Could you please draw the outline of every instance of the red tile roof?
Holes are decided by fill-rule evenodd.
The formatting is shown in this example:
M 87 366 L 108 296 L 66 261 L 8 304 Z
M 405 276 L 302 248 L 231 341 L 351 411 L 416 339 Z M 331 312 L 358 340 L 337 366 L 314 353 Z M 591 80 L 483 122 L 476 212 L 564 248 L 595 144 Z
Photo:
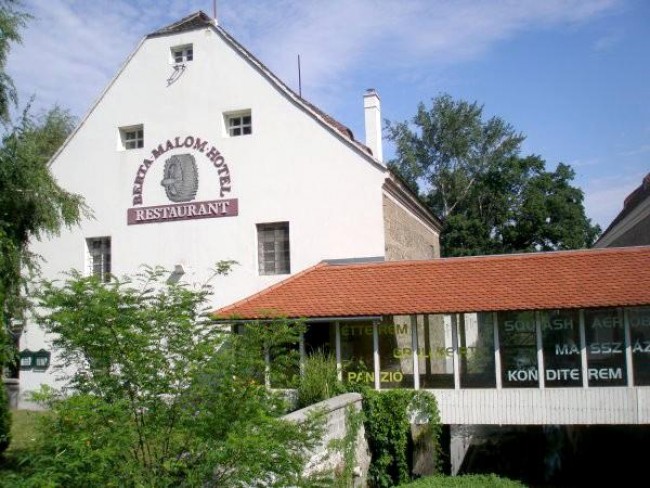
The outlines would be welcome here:
M 305 317 L 338 317 L 428 313 L 440 313 L 622 306 L 650 305 L 650 246 L 525 254 L 441 259 L 423 261 L 398 261 L 363 264 L 340 265 L 321 263 L 252 296 L 214 312 L 217 318 L 257 319 L 278 316 L 294 318 Z

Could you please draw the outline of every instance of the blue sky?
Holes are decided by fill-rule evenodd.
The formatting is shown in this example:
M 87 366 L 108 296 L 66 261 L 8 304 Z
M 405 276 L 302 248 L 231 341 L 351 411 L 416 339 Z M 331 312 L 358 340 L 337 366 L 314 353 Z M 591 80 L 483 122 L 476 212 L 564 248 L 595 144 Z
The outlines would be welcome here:
M 363 141 L 362 95 L 366 88 L 377 88 L 382 101 L 382 117 L 394 121 L 406 120 L 415 113 L 418 102 L 430 103 L 431 98 L 443 93 L 483 104 L 486 116 L 499 115 L 527 136 L 523 151 L 541 155 L 552 169 L 559 161 L 571 164 L 577 173 L 576 184 L 584 190 L 587 215 L 605 228 L 622 207 L 624 198 L 650 169 L 650 2 L 642 0 L 218 0 L 219 23 L 293 88 L 297 88 L 297 54 L 301 55 L 303 96 L 348 126 Z M 212 14 L 212 0 L 24 0 L 25 9 L 35 16 L 23 34 L 24 44 L 14 47 L 7 66 L 18 88 L 23 105 L 34 94 L 36 110 L 57 104 L 82 117 L 144 35 L 200 9 Z

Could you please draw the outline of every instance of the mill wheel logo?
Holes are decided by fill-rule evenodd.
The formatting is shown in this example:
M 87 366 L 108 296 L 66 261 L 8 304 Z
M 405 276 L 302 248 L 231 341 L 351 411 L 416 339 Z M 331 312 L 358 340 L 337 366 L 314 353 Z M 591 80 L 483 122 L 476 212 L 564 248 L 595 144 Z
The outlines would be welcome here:
M 198 172 L 195 158 L 190 154 L 172 155 L 168 160 L 166 160 L 164 168 L 164 177 L 160 184 L 165 188 L 168 199 L 173 202 L 186 202 L 194 199 L 198 189 Z
M 216 147 L 203 138 L 191 135 L 170 138 L 153 147 L 149 155 L 143 159 L 137 170 L 132 187 L 132 207 L 127 209 L 127 225 L 169 222 L 182 220 L 233 217 L 238 215 L 238 198 L 223 198 L 232 191 L 230 169 L 224 157 Z M 146 178 L 149 171 L 154 171 L 158 174 L 151 183 L 162 186 L 169 201 L 165 204 L 143 206 Z M 208 195 L 216 193 L 220 199 L 195 201 L 198 192 L 199 180 L 198 168 L 201 164 L 203 194 Z M 152 192 L 155 198 L 163 197 L 159 186 L 157 191 Z M 159 169 L 155 163 L 164 161 L 166 163 Z

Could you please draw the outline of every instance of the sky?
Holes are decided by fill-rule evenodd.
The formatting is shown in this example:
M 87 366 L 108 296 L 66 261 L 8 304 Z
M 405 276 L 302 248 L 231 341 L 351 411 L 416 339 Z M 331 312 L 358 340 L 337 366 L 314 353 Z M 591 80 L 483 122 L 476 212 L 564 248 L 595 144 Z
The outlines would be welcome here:
M 550 171 L 560 162 L 569 163 L 576 172 L 575 184 L 584 191 L 587 216 L 605 228 L 622 208 L 624 199 L 650 170 L 650 0 L 217 0 L 218 22 L 293 89 L 298 90 L 297 55 L 301 58 L 302 96 L 352 129 L 357 139 L 364 140 L 362 95 L 367 88 L 376 88 L 382 100 L 382 118 L 395 122 L 407 120 L 415 114 L 419 101 L 430 107 L 432 98 L 442 94 L 483 104 L 485 117 L 499 116 L 526 136 L 522 153 L 541 155 Z M 83 118 L 143 36 L 200 9 L 212 16 L 213 0 L 23 0 L 23 8 L 33 16 L 23 32 L 23 43 L 12 48 L 7 68 L 19 91 L 21 107 L 31 100 L 34 111 L 44 110 L 56 104 Z M 384 140 L 385 160 L 392 156 L 391 146 Z

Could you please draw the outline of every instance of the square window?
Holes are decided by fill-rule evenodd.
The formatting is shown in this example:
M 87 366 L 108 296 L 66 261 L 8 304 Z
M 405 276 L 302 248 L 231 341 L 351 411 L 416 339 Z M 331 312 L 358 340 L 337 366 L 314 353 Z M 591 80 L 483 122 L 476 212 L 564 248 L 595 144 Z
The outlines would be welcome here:
M 139 126 L 123 127 L 119 129 L 120 135 L 121 147 L 126 150 L 137 149 L 143 148 L 144 144 L 144 132 L 143 125 L 137 125 Z
M 257 224 L 258 244 L 258 262 L 260 275 L 290 274 L 289 222 L 281 222 L 280 223 L 262 224 Z
M 98 237 L 96 238 L 90 238 L 86 239 L 88 256 L 87 263 L 87 275 L 97 277 L 102 281 L 107 282 L 110 280 L 111 266 L 111 237 Z
M 250 110 L 245 112 L 240 112 L 228 114 L 224 114 L 228 135 L 232 137 L 252 134 L 252 116 Z
M 193 44 L 188 44 L 190 45 L 176 46 L 171 48 L 171 54 L 173 62 L 177 64 L 188 62 L 193 60 Z

